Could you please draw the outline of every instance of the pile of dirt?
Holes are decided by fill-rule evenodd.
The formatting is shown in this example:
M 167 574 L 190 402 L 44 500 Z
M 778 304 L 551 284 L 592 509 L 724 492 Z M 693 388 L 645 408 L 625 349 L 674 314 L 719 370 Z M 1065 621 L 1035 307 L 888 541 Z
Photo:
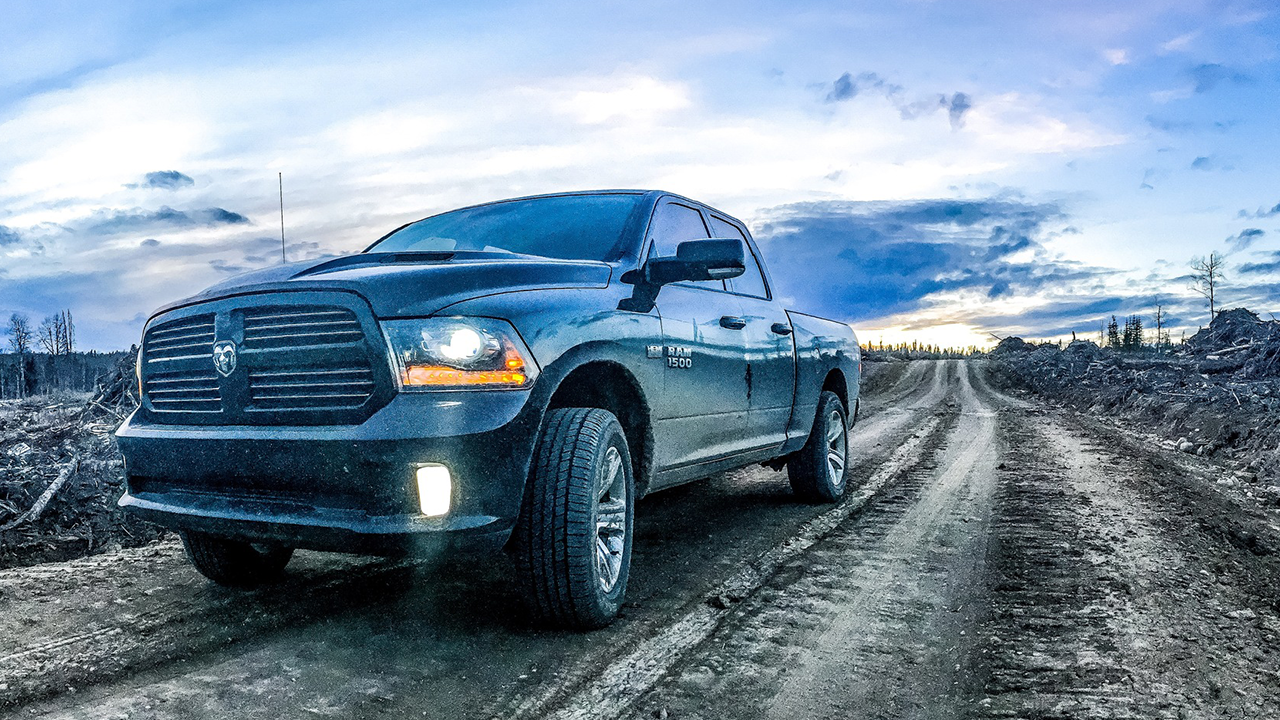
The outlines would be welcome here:
M 73 558 L 120 546 L 136 546 L 151 542 L 163 535 L 160 529 L 123 514 L 115 505 L 123 489 L 123 467 L 112 433 L 137 404 L 134 367 L 135 355 L 130 353 L 101 380 L 92 395 L 44 396 L 0 403 L 0 568 Z
M 1234 472 L 1226 481 L 1257 486 L 1257 494 L 1270 503 L 1280 504 L 1280 354 L 1280 322 L 1263 320 L 1245 308 L 1221 312 L 1209 326 L 1168 352 L 1117 352 L 1079 339 L 1062 349 L 1055 345 L 1033 346 L 1011 337 L 989 355 L 997 378 L 1007 386 L 1029 390 L 1092 415 L 1121 417 L 1156 435 L 1165 447 L 1225 459 Z

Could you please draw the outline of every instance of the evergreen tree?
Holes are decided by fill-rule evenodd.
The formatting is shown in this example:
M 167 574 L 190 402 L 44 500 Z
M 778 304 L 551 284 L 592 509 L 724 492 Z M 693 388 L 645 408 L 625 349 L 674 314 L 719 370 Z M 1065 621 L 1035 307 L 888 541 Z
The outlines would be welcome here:
M 1130 317 L 1131 327 L 1131 351 L 1142 351 L 1144 343 L 1144 331 L 1141 317 L 1137 314 Z
M 1116 318 L 1113 314 L 1107 326 L 1107 347 L 1116 350 L 1121 349 L 1122 343 L 1120 335 L 1118 323 Z

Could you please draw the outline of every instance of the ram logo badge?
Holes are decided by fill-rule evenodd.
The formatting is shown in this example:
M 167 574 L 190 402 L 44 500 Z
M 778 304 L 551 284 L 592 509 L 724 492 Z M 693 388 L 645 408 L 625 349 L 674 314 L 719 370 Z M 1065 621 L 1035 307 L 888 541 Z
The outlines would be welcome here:
M 675 346 L 667 346 L 667 367 L 687 369 L 691 368 L 692 358 L 691 348 Z
M 232 341 L 219 341 L 213 345 L 213 360 L 215 368 L 220 375 L 224 377 L 230 376 L 235 369 L 237 364 L 237 352 L 235 343 Z

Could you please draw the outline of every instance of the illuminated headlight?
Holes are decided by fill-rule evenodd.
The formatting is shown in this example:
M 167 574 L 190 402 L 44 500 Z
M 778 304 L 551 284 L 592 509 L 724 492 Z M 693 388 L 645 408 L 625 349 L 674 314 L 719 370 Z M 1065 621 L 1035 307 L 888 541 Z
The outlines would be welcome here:
M 520 388 L 528 386 L 536 376 L 537 368 L 527 348 L 509 323 L 489 318 L 442 317 L 422 319 L 382 321 L 382 325 L 388 344 L 396 377 L 401 391 L 415 391 L 474 388 Z
M 416 481 L 421 514 L 430 517 L 446 515 L 450 510 L 452 493 L 452 484 L 451 473 L 446 466 L 438 464 L 427 464 L 416 468 Z

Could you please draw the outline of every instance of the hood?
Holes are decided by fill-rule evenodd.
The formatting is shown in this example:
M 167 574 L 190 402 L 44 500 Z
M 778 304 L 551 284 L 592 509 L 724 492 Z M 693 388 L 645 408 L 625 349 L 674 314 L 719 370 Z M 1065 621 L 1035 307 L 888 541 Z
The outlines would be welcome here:
M 378 318 L 427 316 L 460 301 L 503 292 L 570 287 L 607 287 L 612 271 L 611 266 L 602 262 L 552 259 L 506 253 L 460 252 L 456 253 L 368 253 L 281 265 L 235 276 L 186 299 L 166 306 L 156 312 L 162 312 L 181 306 L 248 293 L 302 290 L 336 290 L 351 291 L 365 297 Z

